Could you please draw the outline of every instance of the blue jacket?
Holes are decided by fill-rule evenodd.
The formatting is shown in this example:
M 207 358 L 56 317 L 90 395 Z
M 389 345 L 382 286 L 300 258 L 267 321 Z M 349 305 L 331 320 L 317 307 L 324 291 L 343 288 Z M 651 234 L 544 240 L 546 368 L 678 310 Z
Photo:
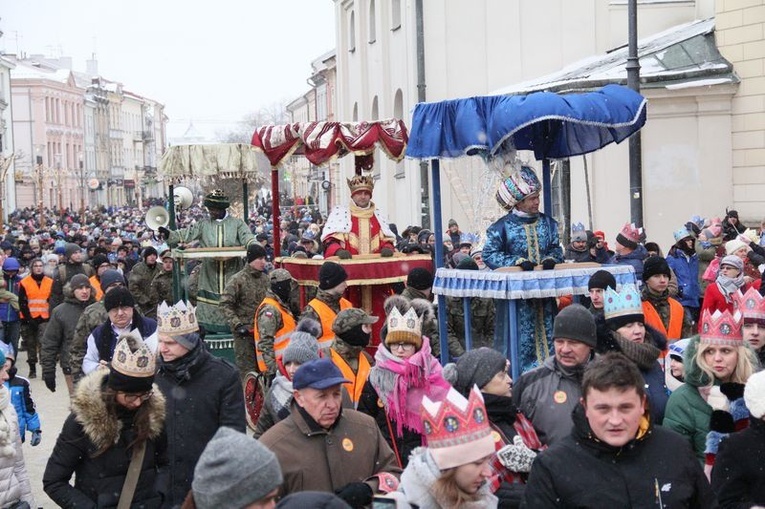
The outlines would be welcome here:
M 486 240 L 483 251 L 484 262 L 492 269 L 515 266 L 519 261 L 528 260 L 535 264 L 540 264 L 546 259 L 551 258 L 557 263 L 563 262 L 563 251 L 559 239 L 557 222 L 552 218 L 542 213 L 534 217 L 520 217 L 511 212 L 494 223 L 487 229 Z M 535 235 L 527 235 L 526 228 L 533 229 Z
M 609 265 L 631 265 L 634 269 L 636 278 L 639 283 L 642 282 L 643 265 L 643 261 L 647 258 L 648 254 L 645 248 L 642 244 L 638 244 L 638 248 L 628 254 L 622 256 L 618 254 L 614 254 L 608 262 Z
M 9 302 L 0 302 L 0 321 L 7 322 L 14 322 L 19 320 L 19 312 L 12 307 Z M 18 296 L 19 292 L 19 285 L 22 278 L 17 275 L 11 278 L 4 275 L 5 282 L 8 290 Z
M 701 291 L 699 283 L 699 261 L 698 256 L 695 252 L 689 257 L 682 251 L 673 247 L 665 259 L 677 278 L 678 294 L 676 298 L 680 301 L 683 306 L 692 307 L 699 307 L 699 300 L 701 296 Z
M 41 425 L 29 387 L 29 381 L 22 377 L 13 375 L 4 384 L 9 391 L 11 396 L 11 401 L 17 414 L 19 423 L 19 429 L 21 437 L 21 441 L 24 442 L 26 430 L 33 431 L 40 430 Z M 15 370 L 15 368 L 10 369 Z

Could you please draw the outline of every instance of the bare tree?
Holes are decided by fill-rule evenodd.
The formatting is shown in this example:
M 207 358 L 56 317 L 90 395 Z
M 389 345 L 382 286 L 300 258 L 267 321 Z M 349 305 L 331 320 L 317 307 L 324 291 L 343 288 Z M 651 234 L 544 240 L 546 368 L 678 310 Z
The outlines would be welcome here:
M 252 112 L 245 115 L 239 122 L 236 128 L 226 131 L 221 131 L 216 133 L 217 138 L 222 142 L 227 143 L 250 143 L 251 141 L 253 132 L 259 127 L 265 125 L 280 125 L 290 123 L 289 115 L 284 104 L 277 103 L 273 103 L 268 106 L 261 108 L 256 112 Z

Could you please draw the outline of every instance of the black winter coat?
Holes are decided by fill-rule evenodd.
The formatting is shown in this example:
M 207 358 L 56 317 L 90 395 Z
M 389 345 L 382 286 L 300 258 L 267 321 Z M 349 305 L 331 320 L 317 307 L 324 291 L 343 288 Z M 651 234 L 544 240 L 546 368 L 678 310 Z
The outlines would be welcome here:
M 593 437 L 582 406 L 578 405 L 573 412 L 574 428 L 572 434 L 539 454 L 533 463 L 522 506 L 531 509 L 558 508 L 602 508 L 617 509 L 659 508 L 669 509 L 690 508 L 706 509 L 716 506 L 713 492 L 687 440 L 674 432 L 658 426 L 649 428 L 644 435 L 619 448 L 610 446 Z
M 762 461 L 765 456 L 765 422 L 760 419 L 751 418 L 749 428 L 740 432 L 734 433 L 721 442 L 712 472 L 712 487 L 717 494 L 720 507 L 725 508 L 747 509 L 755 505 L 765 505 L 765 466 Z
M 168 452 L 170 467 L 171 501 L 166 507 L 180 507 L 190 489 L 195 466 L 205 447 L 220 426 L 226 426 L 245 433 L 246 425 L 243 392 L 237 369 L 230 363 L 209 353 L 201 343 L 183 357 L 169 363 L 162 362 L 155 381 L 165 396 L 167 410 L 166 431 L 169 445 Z

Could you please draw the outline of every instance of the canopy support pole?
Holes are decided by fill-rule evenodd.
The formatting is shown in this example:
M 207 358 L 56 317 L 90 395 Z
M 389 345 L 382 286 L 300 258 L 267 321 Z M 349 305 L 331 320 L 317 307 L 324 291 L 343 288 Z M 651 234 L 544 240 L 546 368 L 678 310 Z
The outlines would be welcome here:
M 543 188 L 543 205 L 545 214 L 552 216 L 552 200 L 551 177 L 551 167 L 549 158 L 544 158 L 542 162 L 543 166 L 542 182 Z
M 440 161 L 434 158 L 431 162 L 431 176 L 432 190 L 431 194 L 433 202 L 434 226 L 433 230 L 438 240 L 443 231 L 442 224 L 442 212 L 440 174 Z M 444 365 L 449 362 L 450 358 L 448 346 L 448 337 L 446 321 L 446 300 L 444 295 L 438 295 L 438 320 L 441 364 Z M 444 263 L 444 255 L 443 242 L 437 240 L 435 244 L 435 264 L 436 270 L 443 267 Z
M 272 167 L 271 176 L 272 211 L 272 221 L 273 241 L 274 257 L 280 257 L 281 255 L 280 222 L 279 191 L 279 179 L 278 170 L 276 167 Z
M 242 181 L 242 188 L 243 210 L 243 219 L 249 228 L 249 211 L 248 198 L 249 200 L 248 193 L 248 183 L 246 177 Z
M 629 137 L 629 171 L 630 193 L 630 214 L 631 222 L 639 227 L 644 226 L 643 219 L 642 174 L 642 152 L 641 135 L 639 131 Z M 636 92 L 640 92 L 640 67 L 637 46 L 637 0 L 628 0 L 628 53 L 626 68 L 629 88 Z

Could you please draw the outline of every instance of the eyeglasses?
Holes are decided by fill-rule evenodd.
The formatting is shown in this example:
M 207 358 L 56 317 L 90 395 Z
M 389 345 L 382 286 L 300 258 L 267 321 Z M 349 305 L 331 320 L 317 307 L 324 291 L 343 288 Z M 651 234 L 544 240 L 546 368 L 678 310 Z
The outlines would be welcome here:
M 125 401 L 130 404 L 134 403 L 139 400 L 143 402 L 149 400 L 153 394 L 153 391 L 150 391 L 142 393 L 127 393 L 121 392 L 121 393 Z
M 390 350 L 393 351 L 398 349 L 402 350 L 406 352 L 411 351 L 414 349 L 415 345 L 408 343 L 394 343 L 389 345 Z

